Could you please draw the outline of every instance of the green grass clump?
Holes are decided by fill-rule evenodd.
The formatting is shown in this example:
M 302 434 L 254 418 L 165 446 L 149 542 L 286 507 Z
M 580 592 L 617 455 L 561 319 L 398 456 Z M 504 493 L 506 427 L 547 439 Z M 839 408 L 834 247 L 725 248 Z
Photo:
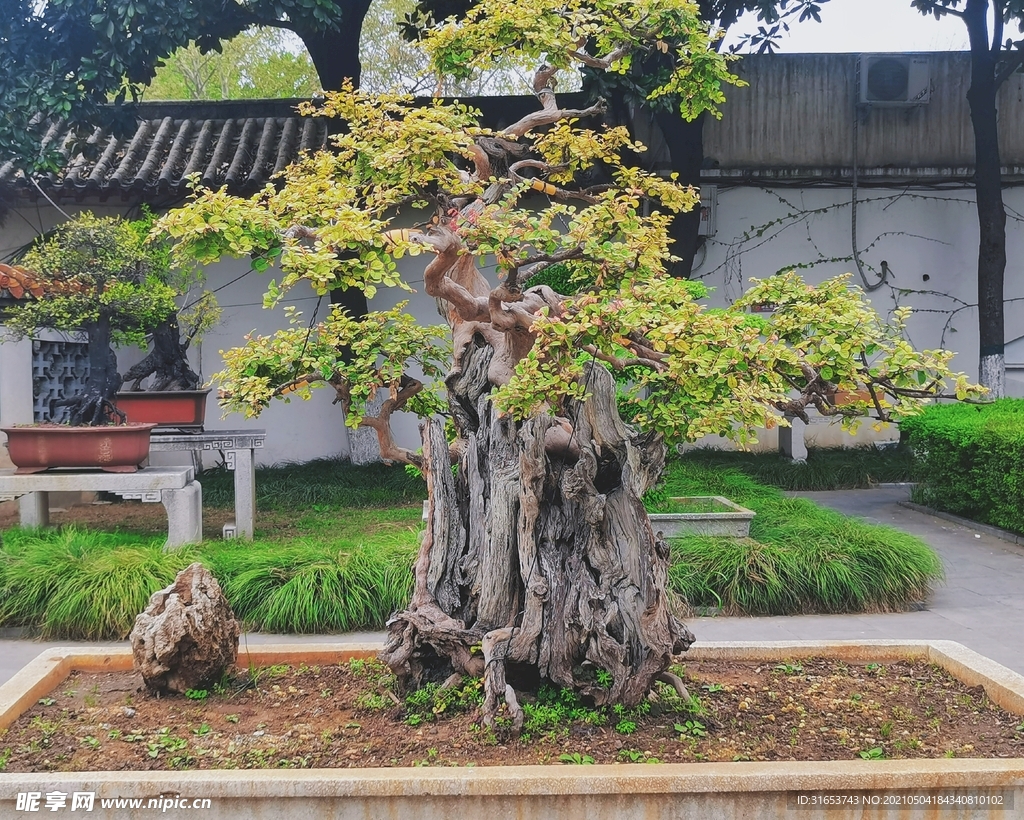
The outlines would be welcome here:
M 407 603 L 411 594 L 413 548 L 407 543 L 378 541 L 362 544 L 300 541 L 257 551 L 245 544 L 226 546 L 209 555 L 210 568 L 219 579 L 236 615 L 252 629 L 269 632 L 314 633 L 340 632 L 364 628 L 381 628 L 390 614 Z
M 179 571 L 194 561 L 201 561 L 218 579 L 237 617 L 251 630 L 273 632 L 332 632 L 363 628 L 381 628 L 389 615 L 408 602 L 412 583 L 411 566 L 415 552 L 415 511 L 404 510 L 388 528 L 378 521 L 361 536 L 322 534 L 289 541 L 214 541 L 168 553 L 162 549 L 165 538 L 89 531 L 73 528 L 37 532 L 15 529 L 6 531 L 0 553 L 0 625 L 40 628 L 43 638 L 102 640 L 125 638 L 153 593 L 169 585 Z
M 410 475 L 400 466 L 388 467 L 377 465 L 358 466 L 339 459 L 322 459 L 300 464 L 292 463 L 256 468 L 257 507 L 262 510 L 302 510 L 316 507 L 331 508 L 382 507 L 412 504 L 427 497 L 424 480 Z M 233 507 L 233 473 L 223 468 L 204 471 L 200 478 L 203 489 L 204 505 L 212 507 Z
M 879 483 L 909 482 L 914 480 L 914 464 L 913 453 L 909 447 L 901 445 L 894 447 L 873 447 L 809 449 L 806 463 L 795 463 L 775 452 L 753 453 L 704 448 L 690 450 L 681 458 L 685 461 L 701 465 L 735 469 L 764 484 L 790 491 L 819 491 L 866 488 Z
M 276 510 L 268 517 L 285 523 L 283 534 L 262 531 L 256 542 L 214 541 L 172 552 L 163 552 L 164 536 L 95 532 L 72 528 L 38 532 L 14 529 L 5 533 L 0 553 L 0 625 L 37 627 L 49 639 L 119 639 L 127 635 L 152 593 L 171 584 L 176 573 L 193 561 L 202 561 L 217 577 L 237 616 L 249 630 L 300 633 L 332 632 L 382 627 L 389 615 L 409 602 L 423 484 L 400 470 L 343 466 L 330 461 L 261 472 L 263 506 Z M 926 595 L 930 583 L 942 576 L 939 560 L 923 542 L 897 531 L 857 521 L 800 499 L 789 498 L 743 473 L 701 463 L 688 457 L 669 464 L 662 496 L 722 495 L 756 511 L 749 539 L 686 538 L 673 541 L 669 584 L 693 606 L 721 606 L 729 613 L 770 614 L 901 609 Z M 331 488 L 323 473 L 336 469 L 345 478 L 343 486 Z M 365 508 L 389 495 L 402 499 L 386 509 Z M 300 502 L 307 468 L 312 487 Z M 204 496 L 215 482 L 204 476 Z
M 821 507 L 805 499 L 789 498 L 737 471 L 712 468 L 686 460 L 670 463 L 665 483 L 669 496 L 722 495 L 756 512 L 749 539 L 698 537 L 673 539 L 670 584 L 692 607 L 720 607 L 728 614 L 770 615 L 815 612 L 898 611 L 926 597 L 933 582 L 942 578 L 941 560 L 928 546 L 915 537 L 884 526 L 870 524 Z
M 11 530 L 5 533 L 0 558 L 0 623 L 9 626 L 39 627 L 44 638 L 93 640 L 124 637 L 155 591 L 168 585 L 179 571 L 196 559 L 194 547 L 166 553 L 161 550 L 164 538 L 147 538 L 67 528 L 56 531 Z

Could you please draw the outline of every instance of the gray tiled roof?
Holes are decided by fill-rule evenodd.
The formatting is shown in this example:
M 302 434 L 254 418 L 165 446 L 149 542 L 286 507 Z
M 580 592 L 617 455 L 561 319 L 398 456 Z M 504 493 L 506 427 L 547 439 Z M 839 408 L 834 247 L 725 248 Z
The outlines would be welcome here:
M 46 194 L 63 198 L 156 197 L 184 195 L 188 176 L 197 172 L 203 186 L 217 188 L 225 184 L 232 193 L 250 192 L 264 185 L 271 176 L 296 159 L 301 151 L 325 146 L 328 127 L 325 119 L 299 117 L 293 109 L 299 100 L 160 103 L 143 103 L 138 106 L 139 120 L 136 131 L 121 140 L 99 128 L 88 138 L 93 147 L 88 159 L 84 153 L 70 156 L 63 172 L 36 177 Z M 0 167 L 0 183 L 27 189 L 35 188 L 13 161 Z M 49 145 L 69 146 L 69 128 L 59 123 L 51 127 L 44 140 Z

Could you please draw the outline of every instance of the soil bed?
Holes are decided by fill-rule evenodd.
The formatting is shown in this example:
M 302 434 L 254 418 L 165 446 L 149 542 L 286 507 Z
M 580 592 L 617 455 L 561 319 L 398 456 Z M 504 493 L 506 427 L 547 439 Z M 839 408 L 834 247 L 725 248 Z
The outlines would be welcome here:
M 498 718 L 495 732 L 478 725 L 481 682 L 468 680 L 448 691 L 429 686 L 405 699 L 394 691 L 394 678 L 379 662 L 357 660 L 333 667 L 271 667 L 230 679 L 212 692 L 190 692 L 187 697 L 156 698 L 146 694 L 136 673 L 76 673 L 24 715 L 0 739 L 0 758 L 8 772 L 307 767 L 465 766 L 634 762 L 639 763 L 756 760 L 834 760 L 863 758 L 1024 757 L 1024 720 L 991 704 L 981 687 L 969 688 L 939 668 L 923 662 L 848 664 L 828 658 L 778 664 L 713 661 L 689 662 L 680 670 L 694 699 L 685 702 L 664 684 L 638 710 L 591 709 L 570 693 L 543 686 L 536 697 L 523 695 L 527 713 L 522 738 L 512 739 L 508 719 Z

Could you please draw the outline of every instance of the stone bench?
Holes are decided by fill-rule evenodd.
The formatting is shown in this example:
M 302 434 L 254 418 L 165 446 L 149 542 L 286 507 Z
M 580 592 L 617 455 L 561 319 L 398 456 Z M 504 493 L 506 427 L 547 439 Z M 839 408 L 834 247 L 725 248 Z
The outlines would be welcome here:
M 169 433 L 157 430 L 151 435 L 150 452 L 162 452 L 185 451 L 198 452 L 216 450 L 223 451 L 226 468 L 234 473 L 234 493 L 235 521 L 225 527 L 225 537 L 235 536 L 247 540 L 253 540 L 255 513 L 255 478 L 254 451 L 264 447 L 266 432 L 261 429 L 245 430 L 211 430 L 188 433 Z
M 108 473 L 100 471 L 56 470 L 32 474 L 16 475 L 12 469 L 0 470 L 0 501 L 13 500 L 23 496 L 29 496 L 21 506 L 21 525 L 28 527 L 43 527 L 49 524 L 49 492 L 107 492 L 146 503 L 163 503 L 168 515 L 168 538 L 164 549 L 175 549 L 185 544 L 198 543 L 202 540 L 202 493 L 200 483 L 196 481 L 194 467 L 184 467 L 147 467 L 132 473 Z

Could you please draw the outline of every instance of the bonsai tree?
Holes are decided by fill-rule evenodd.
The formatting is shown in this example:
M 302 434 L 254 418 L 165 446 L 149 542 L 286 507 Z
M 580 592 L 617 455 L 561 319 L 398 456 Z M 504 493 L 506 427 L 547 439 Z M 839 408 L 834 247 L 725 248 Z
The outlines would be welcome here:
M 140 391 L 145 379 L 152 377 L 147 389 L 151 391 L 194 391 L 201 387 L 202 379 L 192 369 L 187 357 L 188 348 L 220 320 L 221 311 L 214 293 L 202 289 L 203 279 L 194 268 L 179 268 L 172 265 L 169 244 L 152 233 L 156 218 L 151 211 L 144 207 L 142 217 L 132 223 L 133 229 L 141 235 L 147 237 L 147 250 L 153 271 L 185 302 L 184 306 L 171 312 L 149 330 L 150 353 L 124 373 L 123 379 L 130 391 Z
M 28 251 L 22 261 L 23 276 L 31 281 L 30 297 L 9 308 L 3 322 L 17 334 L 28 334 L 42 328 L 84 333 L 88 341 L 89 376 L 82 394 L 61 399 L 57 404 L 69 407 L 71 424 L 100 425 L 126 419 L 113 405 L 113 399 L 122 382 L 112 346 L 145 343 L 146 332 L 175 313 L 175 292 L 166 282 L 159 264 L 159 255 L 147 242 L 147 224 L 98 217 L 84 212 L 62 225 Z
M 422 288 L 437 301 L 446 324 L 423 327 L 401 306 L 355 319 L 338 309 L 318 323 L 285 306 L 291 326 L 270 336 L 251 334 L 226 356 L 218 379 L 226 407 L 256 416 L 275 398 L 306 397 L 315 386 L 332 386 L 350 425 L 376 429 L 384 458 L 421 467 L 429 489 L 428 526 L 414 569 L 414 593 L 408 607 L 390 620 L 383 658 L 408 686 L 482 674 L 485 688 L 484 720 L 491 723 L 504 700 L 517 729 L 524 718 L 515 692 L 545 679 L 605 703 L 637 704 L 659 679 L 685 691 L 667 667 L 693 641 L 665 588 L 670 552 L 649 522 L 641 497 L 660 478 L 669 443 L 715 434 L 742 442 L 812 405 L 854 427 L 866 411 L 884 421 L 915 413 L 928 396 L 972 393 L 964 375 L 950 372 L 948 351 L 915 351 L 901 335 L 907 312 L 883 319 L 844 277 L 813 288 L 793 273 L 765 279 L 729 309 L 707 309 L 703 285 L 668 277 L 670 214 L 695 206 L 698 193 L 622 163 L 623 150 L 641 151 L 621 128 L 600 128 L 601 104 L 585 110 L 560 109 L 554 87 L 558 71 L 576 62 L 618 71 L 638 49 L 678 49 L 660 88 L 680 94 L 689 116 L 713 110 L 730 75 L 691 2 L 590 0 L 571 7 L 545 0 L 513 4 L 481 0 L 464 23 L 442 26 L 427 43 L 437 67 L 463 72 L 504 48 L 544 62 L 534 75 L 539 111 L 499 131 L 488 130 L 466 106 L 342 90 L 305 114 L 340 117 L 346 124 L 331 150 L 307 156 L 284 173 L 279 186 L 247 199 L 209 190 L 161 221 L 182 257 L 208 264 L 226 254 L 276 260 L 281 279 L 270 283 L 265 303 L 273 308 L 291 288 L 306 282 L 324 297 L 335 288 L 359 288 L 372 298 L 378 286 Z M 421 453 L 395 443 L 388 422 L 401 409 L 423 417 Z M 402 282 L 396 259 L 431 253 L 409 282 Z M 859 388 L 870 398 L 838 407 L 834 392 Z M 754 302 L 776 306 L 769 320 L 747 312 Z M 367 401 L 381 390 L 385 397 L 379 412 L 367 416 Z

